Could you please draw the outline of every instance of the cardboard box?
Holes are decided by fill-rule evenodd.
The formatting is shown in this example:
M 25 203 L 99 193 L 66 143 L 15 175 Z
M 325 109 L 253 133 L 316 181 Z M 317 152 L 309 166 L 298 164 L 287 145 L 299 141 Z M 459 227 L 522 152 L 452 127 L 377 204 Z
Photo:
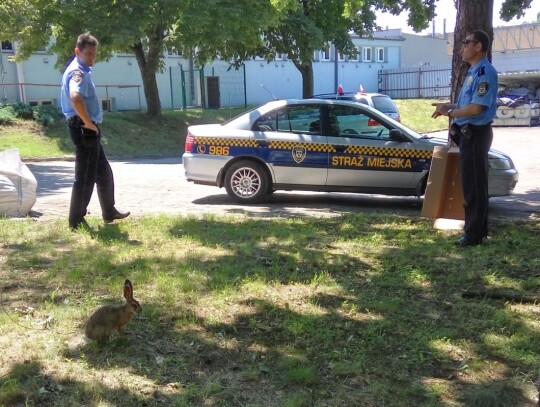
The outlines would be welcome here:
M 464 202 L 462 189 L 460 163 L 459 158 L 459 151 L 458 147 L 438 146 L 434 148 L 430 170 L 422 209 L 421 216 L 430 218 L 437 219 L 436 224 L 445 225 L 444 228 L 462 228 L 464 222 L 443 222 L 438 219 L 442 219 L 464 221 Z

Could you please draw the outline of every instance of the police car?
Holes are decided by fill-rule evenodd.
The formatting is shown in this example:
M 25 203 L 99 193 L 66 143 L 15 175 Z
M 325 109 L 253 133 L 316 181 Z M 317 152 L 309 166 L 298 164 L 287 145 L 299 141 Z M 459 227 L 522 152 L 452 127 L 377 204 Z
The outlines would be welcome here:
M 422 196 L 425 190 L 433 149 L 436 145 L 446 145 L 446 140 L 423 136 L 369 106 L 349 101 L 314 99 L 272 101 L 238 116 L 223 124 L 194 125 L 188 128 L 183 157 L 186 179 L 194 183 L 224 187 L 231 198 L 239 202 L 248 203 L 261 202 L 275 190 L 296 190 L 379 194 L 409 196 Z M 489 196 L 509 195 L 517 184 L 518 174 L 511 159 L 503 153 L 491 150 L 489 156 Z

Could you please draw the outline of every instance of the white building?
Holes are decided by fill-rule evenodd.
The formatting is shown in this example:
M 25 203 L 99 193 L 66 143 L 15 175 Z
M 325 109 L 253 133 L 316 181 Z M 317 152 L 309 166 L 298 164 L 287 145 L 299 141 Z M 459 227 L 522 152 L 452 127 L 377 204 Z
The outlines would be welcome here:
M 270 62 L 258 59 L 248 60 L 240 70 L 229 70 L 228 63 L 217 61 L 198 70 L 193 68 L 193 60 L 171 52 L 164 56 L 165 71 L 156 75 L 162 108 L 169 109 L 203 105 L 209 107 L 242 106 L 248 104 L 260 104 L 275 98 L 298 98 L 302 96 L 302 78 L 294 64 L 283 55 Z M 402 61 L 403 36 L 393 35 L 389 37 L 377 36 L 372 39 L 353 37 L 353 41 L 359 51 L 357 56 L 349 57 L 336 54 L 332 44 L 314 55 L 314 94 L 335 92 L 339 83 L 347 91 L 359 90 L 361 84 L 368 93 L 378 91 L 379 70 L 389 68 L 400 68 Z M 44 51 L 36 52 L 28 60 L 19 63 L 11 62 L 9 57 L 16 51 L 16 44 L 5 42 L 0 57 L 0 102 L 24 102 L 32 104 L 58 104 L 61 78 L 61 72 L 55 68 L 57 56 Z M 116 54 L 108 62 L 98 62 L 94 68 L 94 80 L 98 88 L 98 95 L 103 101 L 103 107 L 107 110 L 146 110 L 146 105 L 140 72 L 134 54 Z

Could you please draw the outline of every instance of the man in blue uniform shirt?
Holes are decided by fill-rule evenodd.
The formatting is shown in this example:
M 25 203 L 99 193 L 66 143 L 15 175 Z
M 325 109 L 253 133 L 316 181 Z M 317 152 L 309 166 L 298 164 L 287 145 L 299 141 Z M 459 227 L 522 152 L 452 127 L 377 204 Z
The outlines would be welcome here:
M 485 32 L 478 30 L 466 36 L 461 45 L 461 51 L 462 59 L 471 65 L 456 104 L 439 104 L 431 117 L 436 118 L 442 115 L 454 118 L 450 133 L 452 141 L 459 146 L 464 200 L 465 200 L 465 220 L 464 233 L 455 243 L 461 246 L 480 245 L 488 233 L 488 152 L 491 146 L 493 135 L 491 124 L 496 113 L 497 107 L 498 78 L 496 70 L 487 59 L 487 54 L 490 44 L 489 37 Z
M 98 43 L 97 39 L 88 33 L 78 36 L 75 51 L 75 56 L 66 68 L 62 78 L 61 97 L 61 106 L 68 123 L 70 136 L 76 148 L 75 169 L 75 179 L 72 191 L 69 216 L 69 225 L 74 230 L 80 227 L 89 228 L 84 217 L 87 213 L 87 208 L 96 184 L 103 219 L 107 223 L 129 216 L 129 212 L 120 212 L 115 207 L 113 174 L 101 143 L 101 132 L 99 125 L 102 121 L 103 117 L 91 75 L 91 68 L 96 61 Z

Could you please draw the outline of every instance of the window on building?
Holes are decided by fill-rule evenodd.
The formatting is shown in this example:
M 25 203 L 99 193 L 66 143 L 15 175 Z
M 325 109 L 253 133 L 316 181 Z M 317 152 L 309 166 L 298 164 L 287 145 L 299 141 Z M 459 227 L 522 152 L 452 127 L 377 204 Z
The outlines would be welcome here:
M 9 41 L 1 41 L 1 49 L 4 50 L 13 50 L 13 47 L 11 42 Z
M 331 48 L 330 44 L 327 44 L 320 52 L 320 61 L 330 61 L 331 59 Z
M 371 62 L 372 60 L 372 48 L 370 47 L 363 47 L 362 60 L 365 62 Z
M 170 56 L 182 56 L 182 51 L 177 49 L 173 47 L 174 48 L 171 48 L 167 49 L 167 54 Z
M 356 54 L 349 56 L 349 61 L 360 61 L 361 59 L 361 47 L 356 47 Z
M 377 47 L 379 48 L 376 48 L 376 62 L 385 62 L 385 49 L 381 47 Z

